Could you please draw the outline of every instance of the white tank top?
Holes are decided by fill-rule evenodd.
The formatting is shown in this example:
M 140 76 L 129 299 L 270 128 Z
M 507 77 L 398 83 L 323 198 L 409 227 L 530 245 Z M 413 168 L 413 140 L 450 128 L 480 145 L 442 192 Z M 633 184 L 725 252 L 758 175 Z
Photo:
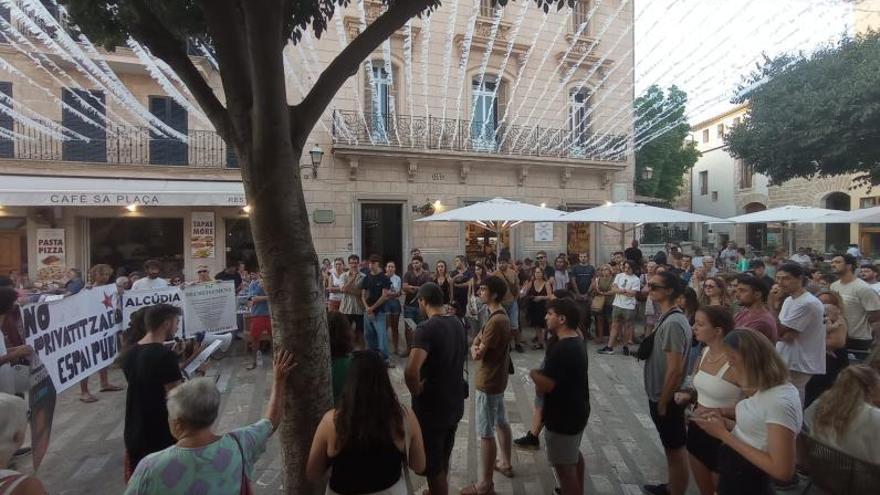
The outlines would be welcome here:
M 336 274 L 335 269 L 330 271 L 331 279 L 331 286 L 338 288 L 342 288 L 343 284 L 342 281 L 341 276 Z M 343 298 L 343 293 L 338 292 L 336 293 L 330 293 L 328 299 L 334 301 L 341 301 Z
M 699 405 L 708 408 L 723 408 L 734 407 L 743 396 L 742 391 L 738 386 L 722 378 L 730 366 L 729 361 L 723 365 L 716 375 L 711 374 L 700 369 L 699 368 L 703 360 L 708 353 L 709 348 L 707 346 L 703 351 L 700 361 L 697 372 L 693 379 L 693 385 L 697 392 L 697 398 Z

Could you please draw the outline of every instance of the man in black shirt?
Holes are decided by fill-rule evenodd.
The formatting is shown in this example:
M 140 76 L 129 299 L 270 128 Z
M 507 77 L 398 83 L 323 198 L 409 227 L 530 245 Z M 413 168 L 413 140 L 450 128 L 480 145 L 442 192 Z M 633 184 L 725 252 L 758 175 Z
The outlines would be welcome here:
M 165 341 L 172 338 L 176 331 L 180 314 L 179 308 L 168 304 L 158 304 L 148 308 L 145 315 L 146 335 L 133 347 L 122 355 L 122 370 L 128 382 L 125 413 L 124 440 L 126 451 L 125 477 L 126 481 L 142 458 L 164 449 L 176 443 L 169 428 L 165 394 L 182 381 L 177 355 L 169 348 L 164 345 Z
M 405 372 L 405 380 L 412 397 L 412 407 L 421 425 L 426 457 L 425 475 L 432 495 L 447 495 L 449 460 L 453 448 L 456 430 L 464 412 L 464 403 L 469 385 L 464 376 L 464 365 L 467 354 L 466 332 L 459 318 L 446 315 L 443 306 L 443 292 L 436 283 L 428 282 L 419 288 L 416 296 L 421 309 L 429 319 L 419 324 L 416 330 L 414 343 Z
M 764 283 L 768 288 L 772 288 L 775 284 L 774 278 L 769 277 L 766 273 L 766 265 L 762 260 L 758 259 L 753 260 L 749 261 L 749 270 L 753 275 Z
M 631 244 L 631 247 L 627 248 L 624 252 L 624 258 L 628 260 L 634 261 L 638 266 L 641 266 L 643 261 L 643 254 L 639 247 L 639 242 L 634 239 Z
M 543 417 L 545 428 L 545 442 L 548 461 L 553 465 L 559 481 L 562 495 L 584 494 L 584 480 L 585 462 L 579 448 L 583 433 L 590 413 L 586 348 L 576 329 L 580 316 L 576 303 L 568 299 L 556 299 L 548 304 L 546 319 L 547 327 L 560 340 L 548 349 L 544 369 L 531 370 L 530 375 L 535 385 L 536 392 L 544 395 Z
M 578 264 L 573 266 L 570 271 L 570 287 L 578 304 L 583 310 L 581 320 L 579 326 L 584 336 L 589 333 L 590 320 L 589 301 L 589 292 L 591 284 L 596 272 L 595 267 L 589 263 L 589 253 L 583 252 L 578 254 Z
M 389 367 L 394 367 L 388 360 L 388 354 L 386 330 L 386 314 L 384 306 L 391 288 L 391 282 L 382 269 L 380 256 L 374 254 L 369 257 L 369 264 L 370 270 L 363 281 L 361 295 L 364 307 L 364 327 L 366 343 L 369 349 L 378 350 L 383 356 Z
M 242 278 L 238 270 L 238 262 L 230 262 L 224 271 L 220 272 L 215 276 L 215 280 L 220 281 L 233 281 L 235 285 L 235 289 L 236 293 L 239 291 L 243 282 Z

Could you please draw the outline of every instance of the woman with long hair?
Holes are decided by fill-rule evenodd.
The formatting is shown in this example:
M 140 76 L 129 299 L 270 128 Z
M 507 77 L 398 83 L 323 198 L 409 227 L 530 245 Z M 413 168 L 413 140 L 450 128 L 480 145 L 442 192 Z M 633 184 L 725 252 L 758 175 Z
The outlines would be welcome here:
M 610 333 L 610 319 L 614 294 L 611 290 L 613 282 L 613 272 L 610 264 L 604 264 L 599 267 L 598 274 L 591 283 L 590 294 L 592 298 L 591 303 L 591 312 L 595 322 L 597 344 L 604 344 L 607 337 Z
M 651 300 L 648 293 L 650 289 L 647 282 L 656 274 L 657 264 L 653 261 L 649 261 L 646 266 L 646 271 L 640 277 L 641 288 L 639 299 L 644 300 L 641 304 L 645 307 L 644 314 L 645 318 L 644 327 L 644 337 L 649 336 L 653 331 L 659 317 L 659 309 L 654 301 Z
M 695 404 L 694 414 L 701 415 L 715 409 L 725 418 L 733 418 L 736 403 L 743 398 L 743 391 L 738 385 L 736 373 L 732 370 L 723 339 L 728 333 L 734 330 L 735 322 L 729 311 L 719 306 L 709 306 L 697 310 L 693 327 L 695 337 L 704 347 L 691 378 L 692 388 L 674 394 L 674 400 L 680 405 Z M 709 435 L 695 422 L 688 427 L 687 446 L 691 470 L 701 495 L 711 495 L 715 493 L 718 475 L 717 461 L 720 444 L 719 440 Z
M 849 365 L 849 359 L 846 349 L 846 343 L 848 328 L 843 311 L 843 302 L 840 295 L 827 289 L 820 289 L 817 296 L 824 305 L 825 309 L 826 343 L 826 373 L 822 375 L 813 375 L 807 383 L 805 391 L 805 408 L 809 407 L 821 394 L 832 387 L 841 371 Z
M 479 292 L 480 287 L 488 274 L 483 264 L 477 262 L 473 268 L 473 275 L 468 282 L 468 293 L 466 315 L 470 332 L 469 337 L 471 338 L 477 334 L 481 329 L 487 317 L 485 306 L 480 297 Z
M 391 331 L 386 334 L 391 336 L 392 348 L 395 355 L 399 355 L 399 322 L 402 309 L 400 298 L 402 294 L 402 279 L 396 272 L 396 263 L 393 261 L 388 261 L 385 266 L 385 274 L 391 283 L 391 288 L 385 305 L 387 314 L 386 319 L 387 328 Z
M 536 350 L 540 349 L 544 349 L 546 328 L 545 318 L 547 313 L 547 302 L 552 299 L 553 289 L 553 279 L 548 281 L 545 277 L 545 273 L 543 268 L 536 266 L 533 270 L 531 278 L 521 290 L 521 295 L 527 299 L 526 315 L 530 325 L 536 329 L 536 338 L 532 348 Z
M 306 477 L 313 483 L 321 482 L 330 468 L 328 493 L 346 495 L 374 494 L 403 495 L 407 493 L 406 481 L 401 468 L 421 472 L 425 469 L 425 455 L 420 426 L 414 412 L 400 404 L 389 378 L 385 361 L 378 352 L 367 350 L 353 353 L 348 379 L 337 407 L 327 412 L 319 424 L 313 440 L 306 468 Z
M 834 385 L 820 396 L 805 412 L 805 421 L 813 437 L 820 441 L 849 455 L 871 464 L 880 465 L 880 400 L 880 375 L 876 370 L 864 365 L 852 365 L 840 372 Z
M 720 306 L 731 309 L 731 302 L 729 294 L 727 290 L 727 285 L 724 279 L 718 275 L 714 277 L 709 277 L 703 282 L 699 296 L 699 302 L 701 307 L 710 306 Z
M 732 369 L 737 373 L 742 389 L 752 392 L 751 396 L 736 404 L 735 422 L 725 417 L 715 409 L 691 418 L 707 433 L 721 441 L 718 458 L 718 495 L 771 495 L 775 493 L 773 479 L 790 480 L 795 472 L 796 435 L 801 431 L 803 420 L 799 391 L 789 380 L 788 367 L 765 335 L 749 329 L 736 329 L 723 338 Z
M 326 286 L 325 288 L 328 294 L 327 304 L 330 311 L 339 311 L 343 295 L 343 286 L 342 277 L 345 273 L 345 262 L 340 256 L 334 260 L 333 267 L 329 270 L 326 279 L 325 277 Z
M 453 283 L 451 278 L 448 273 L 448 267 L 446 262 L 442 260 L 438 260 L 435 266 L 435 271 L 432 277 L 432 281 L 436 283 L 441 289 L 443 293 L 443 304 L 448 305 L 453 301 Z
M 696 312 L 700 307 L 700 305 L 696 291 L 690 287 L 686 287 L 681 295 L 676 299 L 676 304 L 685 314 L 689 322 L 692 326 L 694 325 Z

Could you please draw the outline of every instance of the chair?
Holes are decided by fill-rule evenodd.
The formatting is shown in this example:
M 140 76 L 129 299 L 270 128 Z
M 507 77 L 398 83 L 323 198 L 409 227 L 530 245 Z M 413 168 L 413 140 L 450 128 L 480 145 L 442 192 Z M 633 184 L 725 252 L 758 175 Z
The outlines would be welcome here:
M 871 493 L 876 493 L 880 484 L 880 466 L 861 461 L 823 443 L 806 433 L 798 435 L 797 444 L 797 451 L 800 465 L 809 473 L 809 482 L 800 495 L 806 494 L 814 484 L 829 495 L 855 495 Z

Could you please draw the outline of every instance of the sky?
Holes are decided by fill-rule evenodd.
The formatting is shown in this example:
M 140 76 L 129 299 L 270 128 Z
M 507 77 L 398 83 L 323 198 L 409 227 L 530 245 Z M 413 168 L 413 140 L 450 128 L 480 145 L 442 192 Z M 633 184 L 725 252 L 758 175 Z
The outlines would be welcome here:
M 853 5 L 845 0 L 635 0 L 635 32 L 636 96 L 655 83 L 665 87 L 675 84 L 689 94 L 688 117 L 692 124 L 721 113 L 734 106 L 729 102 L 742 78 L 754 70 L 764 54 L 772 58 L 783 53 L 812 52 L 818 47 L 832 43 L 853 31 Z

